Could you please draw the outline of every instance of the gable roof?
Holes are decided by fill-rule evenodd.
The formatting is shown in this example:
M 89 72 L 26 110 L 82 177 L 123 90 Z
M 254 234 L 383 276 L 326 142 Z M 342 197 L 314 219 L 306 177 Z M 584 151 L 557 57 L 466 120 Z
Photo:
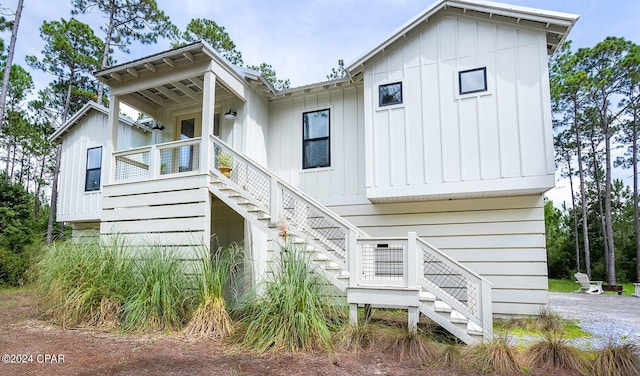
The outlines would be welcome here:
M 142 72 L 147 70 L 154 73 L 164 68 L 172 68 L 179 65 L 180 61 L 188 61 L 192 63 L 204 56 L 212 60 L 223 69 L 230 79 L 234 79 L 241 82 L 247 82 L 255 85 L 261 88 L 265 92 L 275 95 L 276 91 L 270 83 L 262 76 L 260 72 L 244 67 L 236 66 L 228 61 L 209 44 L 202 40 L 182 46 L 163 51 L 94 72 L 93 75 L 100 81 L 109 85 L 119 83 L 129 78 L 138 78 Z
M 52 134 L 48 139 L 50 141 L 58 141 L 75 126 L 80 123 L 80 121 L 92 111 L 98 111 L 108 116 L 108 108 L 98 104 L 95 102 L 89 101 L 65 123 Z M 149 128 L 127 117 L 120 116 L 119 119 L 120 122 L 131 126 L 135 126 L 146 131 L 151 131 Z
M 566 38 L 579 16 L 575 14 L 565 13 L 479 0 L 438 0 L 425 10 L 393 32 L 390 36 L 374 48 L 362 55 L 352 63 L 345 68 L 354 82 L 358 80 L 357 76 L 362 72 L 364 66 L 369 62 L 375 60 L 406 37 L 411 31 L 430 22 L 436 17 L 443 14 L 464 14 L 470 16 L 507 23 L 522 25 L 546 30 L 547 38 L 547 52 L 550 56 Z

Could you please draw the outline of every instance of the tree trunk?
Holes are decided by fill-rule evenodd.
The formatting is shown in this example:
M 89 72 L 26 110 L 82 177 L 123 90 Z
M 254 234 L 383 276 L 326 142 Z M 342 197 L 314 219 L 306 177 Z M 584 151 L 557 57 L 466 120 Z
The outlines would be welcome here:
M 62 145 L 58 144 L 56 149 L 55 164 L 53 173 L 53 177 L 50 209 L 49 218 L 47 229 L 47 233 L 46 242 L 49 246 L 52 242 L 53 238 L 53 227 L 55 219 L 57 208 L 58 184 L 58 179 L 61 156 Z
M 9 48 L 5 66 L 4 74 L 2 83 L 2 87 L 0 90 L 0 132 L 1 132 L 5 114 L 6 100 L 13 57 L 14 57 L 15 47 L 20 20 L 23 7 L 23 0 L 18 0 L 15 17 L 13 25 Z
M 40 203 L 40 195 L 42 187 L 42 183 L 44 175 L 44 171 L 46 167 L 46 156 L 42 156 L 40 167 L 39 176 L 36 180 L 36 187 L 34 197 L 34 220 L 37 220 L 41 204 Z
M 51 209 L 48 221 L 46 243 L 51 244 L 53 237 L 53 226 L 55 221 L 57 208 L 58 184 L 58 177 L 60 169 L 61 157 L 61 152 L 62 148 L 61 144 L 58 144 L 56 151 L 55 165 L 54 166 L 51 199 Z M 74 76 L 74 72 L 71 72 L 69 79 L 69 84 L 62 115 L 62 126 L 66 123 L 72 90 Z M 64 224 L 61 224 L 60 229 L 60 233 L 62 233 Z
M 640 283 L 640 215 L 638 205 L 639 205 L 638 188 L 638 147 L 637 110 L 633 110 L 632 131 L 632 157 L 633 179 L 633 189 L 634 219 L 635 244 L 636 248 L 636 274 L 636 281 Z
M 591 279 L 591 264 L 590 245 L 588 223 L 588 213 L 586 192 L 585 183 L 584 169 L 582 157 L 582 144 L 580 126 L 577 121 L 577 109 L 574 115 L 576 120 L 575 127 L 577 146 L 577 153 L 580 187 L 580 193 L 582 198 L 581 203 L 582 225 L 584 252 L 585 272 Z
M 614 285 L 616 284 L 615 249 L 613 236 L 611 206 L 612 175 L 611 146 L 611 130 L 607 118 L 607 111 L 604 111 L 601 116 L 601 122 L 604 133 L 605 141 L 605 186 L 604 209 L 604 227 L 606 250 L 606 264 L 607 282 Z
M 110 13 L 109 22 L 106 33 L 105 42 L 101 64 L 100 69 L 105 69 L 108 63 L 109 53 L 110 51 L 111 37 L 113 30 L 115 19 L 114 20 L 115 8 L 115 1 Z M 99 81 L 98 84 L 97 97 L 96 102 L 101 105 L 103 104 L 104 87 L 103 83 Z
M 573 175 L 571 164 L 571 159 L 568 154 L 566 158 L 569 174 L 569 179 L 571 194 L 572 210 L 573 214 L 574 230 L 574 238 L 576 257 L 576 271 L 579 272 L 581 271 L 580 256 L 578 229 L 577 214 L 575 208 L 575 193 L 572 179 Z

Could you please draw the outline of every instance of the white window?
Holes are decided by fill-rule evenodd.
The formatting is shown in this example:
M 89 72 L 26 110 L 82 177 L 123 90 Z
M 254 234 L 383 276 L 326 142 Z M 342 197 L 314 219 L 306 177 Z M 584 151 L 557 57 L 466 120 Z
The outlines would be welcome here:
M 482 67 L 484 68 L 480 68 L 462 71 L 458 72 L 459 92 L 460 95 L 480 92 L 487 91 L 487 82 L 486 67 Z

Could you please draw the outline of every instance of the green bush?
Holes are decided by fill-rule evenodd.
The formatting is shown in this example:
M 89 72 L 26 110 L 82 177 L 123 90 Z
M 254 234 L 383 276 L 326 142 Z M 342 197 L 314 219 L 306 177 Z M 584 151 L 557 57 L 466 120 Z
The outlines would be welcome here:
M 327 282 L 311 269 L 308 257 L 301 251 L 292 246 L 281 249 L 280 256 L 275 262 L 272 280 L 254 290 L 249 299 L 243 306 L 242 315 L 247 328 L 242 340 L 244 345 L 259 352 L 274 351 L 306 351 L 315 349 L 328 350 L 332 348 L 331 332 L 339 326 L 346 315 L 346 306 L 338 305 L 332 296 L 327 295 Z
M 36 290 L 44 312 L 53 322 L 66 326 L 88 325 L 109 326 L 119 326 L 128 331 L 174 330 L 182 328 L 191 317 L 195 303 L 196 281 L 185 274 L 182 263 L 177 257 L 162 247 L 148 246 L 134 256 L 131 249 L 123 244 L 115 242 L 109 246 L 94 244 L 76 244 L 69 242 L 59 242 L 51 246 L 37 263 L 35 273 Z

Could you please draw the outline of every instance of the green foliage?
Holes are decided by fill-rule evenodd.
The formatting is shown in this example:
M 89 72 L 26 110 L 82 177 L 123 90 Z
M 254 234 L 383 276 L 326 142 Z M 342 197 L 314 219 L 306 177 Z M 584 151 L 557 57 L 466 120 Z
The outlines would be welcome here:
M 24 188 L 21 184 L 10 182 L 5 173 L 0 173 L 0 285 L 17 285 L 26 282 L 25 274 L 41 242 L 38 237 L 38 226 L 33 217 L 33 198 Z
M 197 18 L 191 20 L 187 26 L 185 31 L 179 34 L 180 41 L 172 43 L 172 48 L 202 40 L 206 42 L 231 63 L 237 65 L 243 65 L 242 53 L 236 49 L 236 46 L 223 26 L 218 25 L 215 21 L 207 19 Z
M 562 220 L 562 212 L 554 206 L 551 200 L 545 199 L 544 211 L 545 221 L 546 242 L 547 254 L 547 260 L 549 275 L 555 277 L 567 278 L 575 268 L 575 255 L 573 255 L 573 244 L 570 237 L 568 237 L 569 233 Z
M 174 330 L 181 329 L 192 315 L 195 298 L 194 282 L 186 274 L 181 262 L 172 250 L 161 247 L 147 247 L 136 259 L 133 270 L 127 271 L 131 278 L 126 298 L 122 305 L 123 329 L 130 331 L 143 331 Z
M 211 257 L 206 249 L 202 249 L 194 270 L 197 283 L 197 294 L 198 306 L 184 332 L 192 335 L 215 336 L 225 337 L 233 332 L 233 324 L 226 307 L 226 299 L 233 296 L 233 291 L 227 291 L 227 287 L 235 288 L 238 268 L 243 256 L 243 249 L 236 245 L 232 245 L 225 249 L 219 248 Z
M 269 64 L 263 63 L 258 66 L 253 65 L 249 65 L 248 68 L 255 70 L 261 73 L 264 78 L 278 91 L 287 90 L 290 86 L 290 79 L 280 79 L 278 78 L 274 68 Z
M 115 244 L 111 247 L 102 247 L 96 244 L 76 244 L 68 242 L 57 242 L 47 249 L 36 267 L 36 276 L 35 281 L 36 291 L 45 313 L 52 321 L 65 327 L 80 325 L 101 325 L 100 318 L 110 315 L 100 309 L 104 301 L 117 302 L 118 307 L 125 299 L 127 292 L 132 288 L 131 281 L 133 262 L 124 255 L 125 250 Z
M 333 68 L 331 72 L 328 76 L 327 74 L 327 79 L 332 80 L 341 79 L 347 77 L 347 72 L 345 69 L 344 64 L 344 60 L 339 58 L 338 62 L 338 66 Z
M 275 262 L 273 280 L 253 291 L 241 309 L 243 320 L 247 325 L 242 344 L 259 352 L 274 351 L 305 351 L 317 349 L 328 350 L 332 348 L 331 333 L 346 315 L 345 307 L 337 304 L 334 298 L 328 295 L 327 283 L 310 268 L 308 257 L 300 250 L 290 245 L 282 249 L 279 257 Z
M 34 56 L 26 56 L 27 64 L 33 67 L 55 75 L 61 78 L 69 78 L 81 71 L 91 71 L 99 66 L 101 55 L 104 45 L 101 39 L 94 35 L 92 27 L 73 18 L 68 21 L 64 19 L 49 22 L 44 21 L 40 29 L 40 35 L 45 43 L 41 60 Z
M 35 267 L 35 287 L 44 312 L 54 322 L 66 327 L 81 325 L 118 326 L 127 331 L 179 330 L 191 319 L 197 301 L 196 296 L 199 286 L 198 280 L 187 275 L 182 261 L 171 251 L 159 246 L 149 246 L 135 249 L 116 241 L 108 246 L 97 244 L 77 244 L 69 242 L 56 242 L 47 250 Z
M 144 44 L 156 43 L 159 37 L 169 37 L 176 34 L 176 29 L 166 14 L 159 9 L 155 0 L 72 0 L 72 15 L 85 14 L 96 8 L 110 21 L 107 25 L 100 28 L 106 35 L 105 41 L 109 48 L 116 46 L 124 52 L 129 52 L 129 47 L 134 40 Z

